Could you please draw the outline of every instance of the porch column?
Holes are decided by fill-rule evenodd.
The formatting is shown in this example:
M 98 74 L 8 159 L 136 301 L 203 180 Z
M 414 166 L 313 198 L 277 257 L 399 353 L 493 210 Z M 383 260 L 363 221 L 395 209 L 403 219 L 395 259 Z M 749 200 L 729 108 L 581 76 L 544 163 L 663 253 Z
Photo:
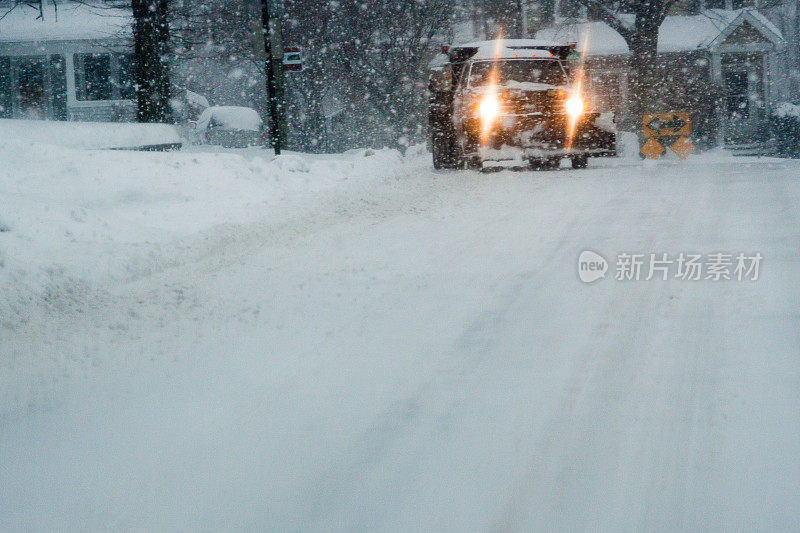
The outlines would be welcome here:
M 66 95 L 67 97 L 67 120 L 72 120 L 71 108 L 73 107 L 76 102 L 76 89 L 74 65 L 74 55 L 72 51 L 68 50 L 64 52 L 65 56 Z
M 721 53 L 717 50 L 713 50 L 711 53 L 711 73 L 712 81 L 718 84 L 722 83 Z

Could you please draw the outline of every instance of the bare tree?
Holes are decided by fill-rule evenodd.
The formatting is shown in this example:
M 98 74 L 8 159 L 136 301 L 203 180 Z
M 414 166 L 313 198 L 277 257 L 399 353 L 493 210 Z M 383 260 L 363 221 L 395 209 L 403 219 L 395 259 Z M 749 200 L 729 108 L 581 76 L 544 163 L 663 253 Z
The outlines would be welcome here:
M 11 0 L 0 14 L 0 21 L 20 6 L 26 6 L 34 8 L 38 11 L 37 20 L 44 20 L 44 4 L 45 0 Z M 58 0 L 52 0 L 52 3 L 56 17 L 58 10 Z
M 660 85 L 662 76 L 657 62 L 657 46 L 660 26 L 678 0 L 576 0 L 588 8 L 594 15 L 607 24 L 622 36 L 631 52 L 630 62 L 631 80 L 631 112 L 638 114 L 648 109 L 648 102 L 653 101 L 654 89 Z
M 134 21 L 133 33 L 134 37 L 134 51 L 136 64 L 135 73 L 137 101 L 137 119 L 141 122 L 171 122 L 169 65 L 167 60 L 169 43 L 168 0 L 132 0 L 131 4 Z

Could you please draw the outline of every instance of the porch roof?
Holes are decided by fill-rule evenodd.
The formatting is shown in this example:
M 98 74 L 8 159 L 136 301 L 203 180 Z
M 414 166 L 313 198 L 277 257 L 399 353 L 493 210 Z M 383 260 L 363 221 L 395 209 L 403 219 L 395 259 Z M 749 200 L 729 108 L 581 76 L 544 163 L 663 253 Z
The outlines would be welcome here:
M 0 7 L 0 43 L 84 40 L 96 40 L 120 38 L 129 38 L 132 34 L 132 15 L 130 11 L 122 9 L 90 6 L 79 3 L 59 2 L 56 7 L 52 3 L 44 2 L 42 18 L 38 18 L 40 9 L 23 4 Z
M 781 46 L 785 43 L 779 29 L 762 14 L 751 8 L 736 10 L 725 10 L 717 9 L 707 10 L 698 15 L 672 16 L 666 17 L 659 31 L 658 52 L 686 52 L 712 49 L 723 42 L 736 28 L 747 22 L 763 35 L 765 39 L 777 46 Z M 588 22 L 574 24 L 558 24 L 539 31 L 536 35 L 537 39 L 577 42 L 579 48 L 586 47 L 586 54 L 590 56 L 615 55 L 623 55 L 631 53 L 622 36 L 604 22 Z M 628 22 L 633 25 L 633 15 L 624 15 Z

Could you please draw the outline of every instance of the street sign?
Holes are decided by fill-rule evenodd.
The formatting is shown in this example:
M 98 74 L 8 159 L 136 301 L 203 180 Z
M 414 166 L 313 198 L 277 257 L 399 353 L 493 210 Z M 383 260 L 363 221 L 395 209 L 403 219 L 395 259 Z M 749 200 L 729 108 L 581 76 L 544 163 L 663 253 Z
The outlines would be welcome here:
M 304 70 L 304 61 L 302 49 L 298 47 L 290 47 L 284 48 L 283 63 L 284 71 L 291 72 L 296 72 Z
M 657 159 L 666 151 L 665 147 L 669 147 L 679 158 L 684 159 L 694 150 L 694 145 L 689 139 L 691 132 L 691 113 L 687 111 L 674 111 L 665 113 L 647 114 L 642 115 L 642 137 L 646 140 L 640 150 L 643 156 L 649 159 Z
M 643 115 L 643 133 L 645 137 L 680 136 L 687 136 L 691 134 L 691 116 L 689 112 L 681 111 L 677 112 L 672 112 L 656 114 L 647 114 Z
M 685 159 L 694 150 L 694 146 L 692 142 L 685 137 L 681 136 L 675 142 L 670 145 L 670 149 L 681 159 Z
M 644 144 L 641 149 L 641 153 L 648 159 L 657 159 L 661 154 L 665 152 L 664 148 L 657 140 L 653 138 L 649 138 Z

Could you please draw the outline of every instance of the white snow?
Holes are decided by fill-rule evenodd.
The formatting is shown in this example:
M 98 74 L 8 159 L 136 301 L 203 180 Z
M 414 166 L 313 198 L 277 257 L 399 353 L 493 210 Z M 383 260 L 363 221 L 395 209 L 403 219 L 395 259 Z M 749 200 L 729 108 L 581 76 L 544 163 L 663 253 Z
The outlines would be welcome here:
M 776 107 L 775 111 L 775 115 L 782 118 L 791 117 L 800 117 L 800 105 L 793 104 L 788 102 L 784 102 Z
M 185 92 L 186 96 L 187 103 L 199 109 L 205 110 L 210 107 L 210 103 L 206 97 L 202 95 L 187 89 Z
M 762 15 L 755 10 L 748 9 L 736 10 L 710 9 L 698 15 L 686 16 L 667 16 L 659 29 L 658 52 L 679 52 L 706 49 L 715 44 L 732 24 L 748 20 L 764 29 L 768 35 L 778 41 L 783 40 L 780 31 Z M 621 55 L 630 53 L 628 47 L 621 35 L 604 22 L 595 21 L 575 24 L 570 23 L 557 25 L 541 30 L 535 34 L 537 38 L 565 43 L 577 42 L 579 49 L 585 48 L 587 56 L 604 55 Z M 633 15 L 622 15 L 622 19 L 633 25 Z
M 257 112 L 251 108 L 235 106 L 212 106 L 204 110 L 197 121 L 197 129 L 201 131 L 207 129 L 209 125 L 229 130 L 259 131 L 263 124 L 263 121 Z
M 275 158 L 263 150 L 158 153 L 81 151 L 0 138 L 0 218 L 9 230 L 0 234 L 0 515 L 7 530 L 379 530 L 384 531 L 793 530 L 800 521 L 800 352 L 800 180 L 800 161 L 699 155 L 680 161 L 639 162 L 638 158 L 591 161 L 589 170 L 538 172 L 431 172 L 429 155 L 414 146 L 405 158 L 390 149 L 321 156 L 291 153 Z M 587 286 L 577 279 L 576 259 L 587 248 L 612 260 L 617 252 L 762 252 L 762 276 L 756 282 L 616 281 L 609 278 Z
M 0 14 L 8 13 L 0 22 L 0 42 L 34 42 L 120 38 L 131 38 L 132 16 L 130 10 L 118 9 L 98 5 L 94 6 L 81 3 L 58 1 L 56 10 L 53 3 L 45 1 L 43 7 L 43 18 L 38 18 L 39 13 L 38 4 L 36 6 L 19 3 L 12 9 L 8 4 L 0 8 Z
M 181 143 L 182 139 L 176 128 L 166 124 L 117 123 L 101 122 L 73 122 L 0 119 L 0 142 L 15 142 L 34 146 L 38 149 L 43 149 L 47 145 L 59 146 L 64 148 L 83 149 L 134 148 L 152 145 Z M 26 154 L 30 155 L 28 150 L 24 150 Z

